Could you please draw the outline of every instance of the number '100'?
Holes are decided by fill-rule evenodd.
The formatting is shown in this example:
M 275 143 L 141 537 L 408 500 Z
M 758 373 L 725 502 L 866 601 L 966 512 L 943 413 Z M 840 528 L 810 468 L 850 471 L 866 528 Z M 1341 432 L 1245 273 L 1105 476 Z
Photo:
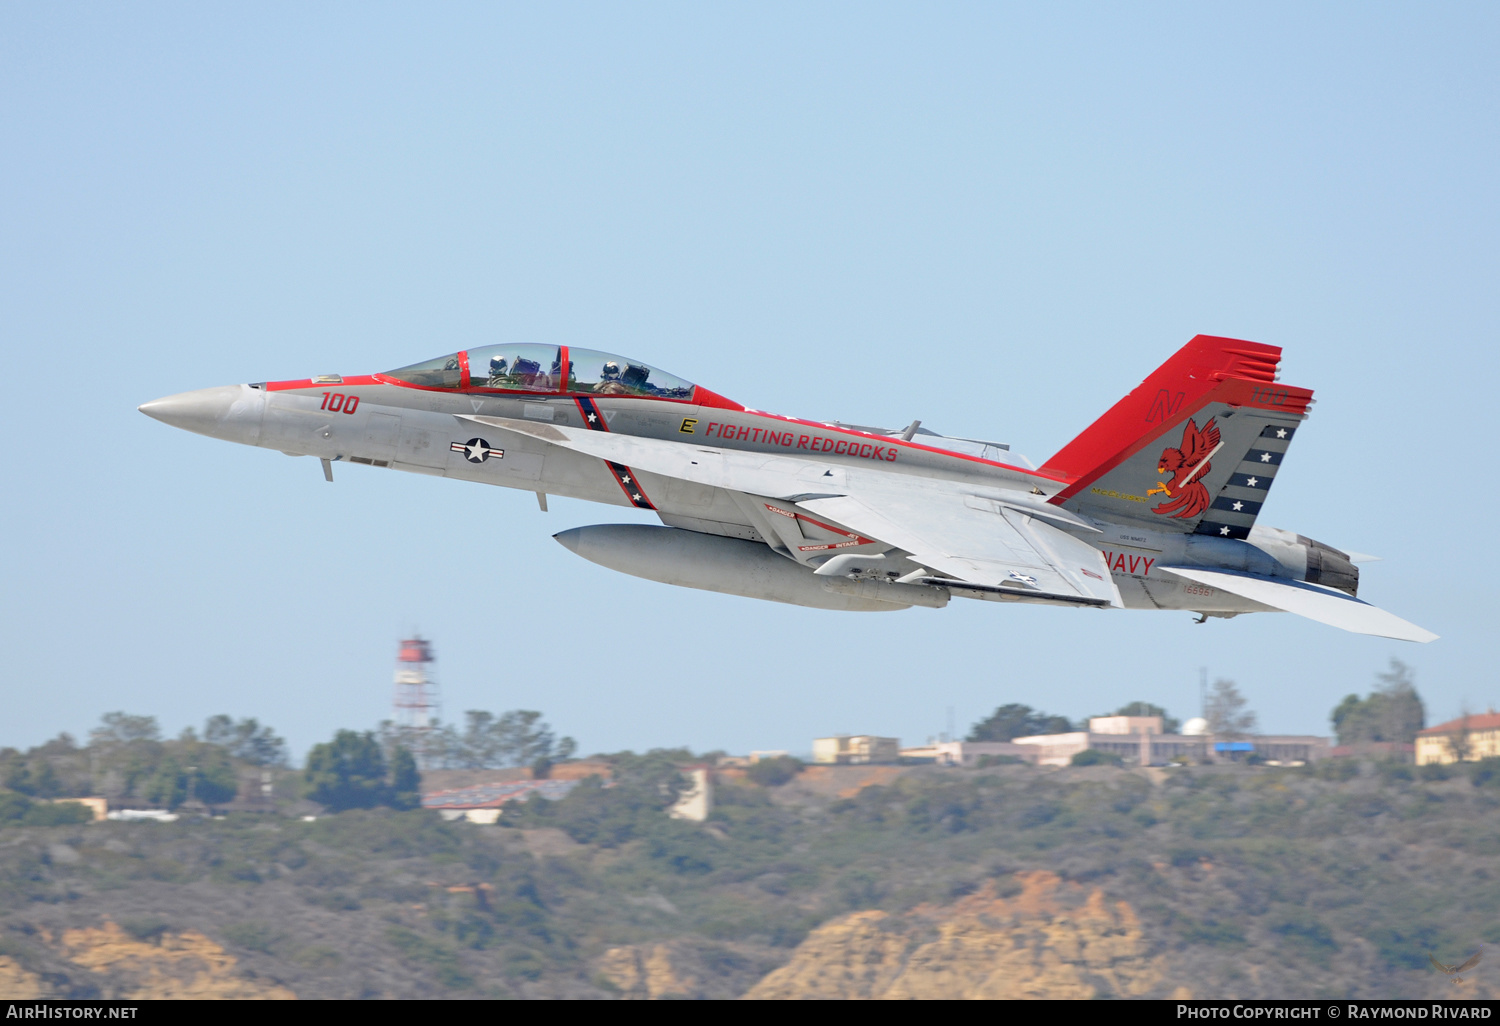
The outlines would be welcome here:
M 360 402 L 359 396 L 323 392 L 323 401 L 320 408 L 334 412 L 342 412 L 346 414 L 354 414 Z

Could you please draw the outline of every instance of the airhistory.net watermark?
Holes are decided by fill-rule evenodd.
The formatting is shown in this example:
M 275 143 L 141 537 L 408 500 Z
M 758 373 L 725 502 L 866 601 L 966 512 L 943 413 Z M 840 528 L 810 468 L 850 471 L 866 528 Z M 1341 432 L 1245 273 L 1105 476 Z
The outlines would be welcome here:
M 135 1019 L 139 1006 L 115 1006 L 85 1005 L 69 1003 L 35 1002 L 14 1002 L 7 1005 L 5 1019 Z

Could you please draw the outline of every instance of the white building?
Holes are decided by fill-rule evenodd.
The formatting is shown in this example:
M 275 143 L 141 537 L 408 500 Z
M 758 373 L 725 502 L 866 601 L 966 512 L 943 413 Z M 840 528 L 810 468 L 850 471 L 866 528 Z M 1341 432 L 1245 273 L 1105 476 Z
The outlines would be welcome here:
M 813 762 L 821 764 L 850 764 L 897 763 L 900 756 L 899 739 L 862 735 L 839 735 L 839 736 L 815 739 L 813 743 Z
M 1038 765 L 1069 766 L 1074 755 L 1090 749 L 1119 756 L 1126 765 L 1162 765 L 1177 759 L 1199 762 L 1238 758 L 1242 752 L 1252 752 L 1263 760 L 1280 764 L 1295 764 L 1314 761 L 1328 756 L 1331 750 L 1330 739 L 1313 736 L 1282 736 L 1256 735 L 1235 743 L 1225 742 L 1204 733 L 1166 734 L 1162 732 L 1162 717 L 1092 717 L 1087 731 L 1016 738 L 1013 743 L 1034 748 Z
M 667 813 L 673 818 L 702 822 L 707 819 L 712 810 L 713 788 L 709 767 L 705 765 L 680 767 L 682 774 L 689 783 L 688 788 L 683 791 Z
M 1028 762 L 1035 762 L 1038 755 L 1036 748 L 1016 744 L 1012 742 L 987 742 L 952 741 L 948 742 L 933 742 L 923 746 L 899 750 L 901 757 L 916 760 L 930 760 L 937 765 L 966 767 L 971 768 L 977 766 L 982 758 L 1010 756 Z
M 1037 752 L 1033 760 L 1039 765 L 1062 766 L 1069 765 L 1073 756 L 1089 748 L 1090 732 L 1070 732 L 1059 734 L 1029 736 L 1012 739 L 1014 744 L 1032 748 Z
M 1159 716 L 1109 716 L 1107 717 L 1094 717 L 1089 720 L 1089 732 L 1097 734 L 1126 735 L 1149 734 L 1163 734 L 1163 718 Z

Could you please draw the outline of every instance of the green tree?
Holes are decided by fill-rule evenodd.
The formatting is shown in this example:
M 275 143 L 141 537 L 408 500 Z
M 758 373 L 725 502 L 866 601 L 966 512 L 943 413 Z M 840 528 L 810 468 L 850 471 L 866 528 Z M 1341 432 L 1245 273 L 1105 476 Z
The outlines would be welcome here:
M 800 760 L 789 756 L 779 756 L 772 758 L 763 758 L 749 766 L 745 774 L 751 781 L 762 786 L 773 787 L 787 783 L 803 770 L 804 766 Z
M 146 799 L 169 809 L 177 809 L 187 797 L 188 777 L 181 763 L 172 755 L 167 755 L 160 760 L 153 773 L 147 780 L 143 789 L 143 795 Z
M 189 775 L 191 796 L 209 806 L 226 803 L 233 800 L 238 791 L 238 778 L 228 751 L 211 744 L 199 744 L 191 754 L 193 768 Z
M 37 764 L 32 774 L 33 794 L 42 798 L 54 798 L 62 795 L 65 790 L 55 767 L 51 761 L 42 758 Z
M 160 730 L 154 717 L 114 712 L 103 715 L 99 726 L 92 730 L 89 737 L 90 757 L 100 788 L 109 794 L 136 794 L 144 797 L 153 780 L 166 750 L 160 738 Z
M 131 715 L 120 711 L 104 714 L 101 718 L 101 725 L 90 732 L 90 745 L 128 744 L 135 741 L 160 741 L 160 732 L 156 717 Z
M 1209 733 L 1217 737 L 1231 739 L 1241 737 L 1255 730 L 1257 723 L 1257 715 L 1246 708 L 1247 702 L 1233 681 L 1221 678 L 1214 682 L 1208 695 L 1205 713 Z
M 309 753 L 304 776 L 307 796 L 336 812 L 356 808 L 369 808 L 385 803 L 390 795 L 386 777 L 386 762 L 373 733 L 339 730 L 331 742 L 315 745 Z
M 501 739 L 500 750 L 510 765 L 529 765 L 539 761 L 569 758 L 576 749 L 576 743 L 569 737 L 558 739 L 549 725 L 541 720 L 541 713 L 533 710 L 513 710 L 502 715 L 495 725 Z
M 397 809 L 413 809 L 421 806 L 421 779 L 417 763 L 410 750 L 404 747 L 396 747 L 391 759 L 391 773 L 392 779 L 390 804 Z
M 26 794 L 32 793 L 29 767 L 25 758 L 17 749 L 7 747 L 0 750 L 0 786 L 15 792 Z
M 465 714 L 465 723 L 463 733 L 457 735 L 451 747 L 450 759 L 459 768 L 498 768 L 504 765 L 505 756 L 502 740 L 494 714 L 481 710 L 467 710 Z
M 1124 763 L 1122 757 L 1116 754 L 1093 749 L 1086 750 L 1075 753 L 1070 760 L 1070 765 L 1077 766 L 1107 765 L 1120 766 Z
M 26 813 L 23 822 L 28 825 L 39 826 L 52 826 L 73 825 L 91 822 L 93 818 L 92 810 L 77 802 L 66 801 L 34 804 Z
M 235 722 L 230 716 L 219 714 L 205 722 L 204 741 L 225 748 L 233 758 L 259 766 L 283 766 L 287 762 L 285 741 L 268 726 L 261 726 L 255 718 L 246 718 Z
M 484 710 L 467 710 L 462 731 L 449 726 L 437 726 L 419 739 L 403 728 L 382 724 L 382 736 L 388 751 L 401 744 L 412 747 L 421 742 L 426 752 L 426 765 L 440 765 L 452 768 L 483 769 L 533 765 L 544 771 L 554 761 L 570 758 L 576 750 L 576 743 L 569 737 L 558 738 L 549 724 L 541 720 L 542 713 L 532 710 L 512 710 L 497 716 Z
M 69 735 L 64 734 L 23 754 L 14 749 L 0 749 L 0 782 L 11 790 L 41 798 L 54 798 L 78 789 L 79 781 L 65 782 L 55 763 L 58 759 L 66 763 L 78 751 Z
M 1363 700 L 1355 694 L 1348 695 L 1331 712 L 1330 717 L 1340 744 L 1349 745 L 1372 742 L 1412 744 L 1425 723 L 1425 707 L 1415 688 L 1411 668 L 1393 658 L 1388 671 L 1376 675 L 1378 686 Z
M 1070 732 L 1074 728 L 1066 717 L 1035 711 L 1025 704 L 1011 703 L 998 707 L 990 717 L 973 725 L 966 739 L 972 742 L 1007 742 L 1016 737 Z
M 628 752 L 608 757 L 613 767 L 612 786 L 606 788 L 598 777 L 589 777 L 564 798 L 554 802 L 532 799 L 513 815 L 509 809 L 504 815 L 519 824 L 553 825 L 562 828 L 576 841 L 614 848 L 631 840 L 659 835 L 663 830 L 679 834 L 684 825 L 667 818 L 664 813 L 690 785 L 679 767 L 694 760 L 690 752 L 679 750 L 654 750 L 639 756 Z
M 1158 716 L 1162 718 L 1163 724 L 1162 728 L 1163 733 L 1176 734 L 1182 725 L 1180 720 L 1169 715 L 1163 707 L 1147 702 L 1138 700 L 1129 703 L 1107 715 L 1118 716 L 1141 717 Z
M 33 806 L 32 800 L 25 795 L 12 791 L 0 791 L 0 823 L 22 819 Z

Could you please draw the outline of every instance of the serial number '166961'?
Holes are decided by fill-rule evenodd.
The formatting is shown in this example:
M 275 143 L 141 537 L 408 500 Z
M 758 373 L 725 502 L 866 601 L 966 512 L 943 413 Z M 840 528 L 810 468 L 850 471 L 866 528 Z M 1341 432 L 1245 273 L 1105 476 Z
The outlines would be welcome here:
M 1216 594 L 1216 590 L 1210 587 L 1193 584 L 1184 584 L 1182 588 L 1184 594 L 1205 597 L 1212 597 Z
M 348 414 L 353 414 L 360 403 L 360 397 L 355 395 L 345 396 L 344 394 L 323 392 L 323 401 L 319 408 L 321 409 Z

